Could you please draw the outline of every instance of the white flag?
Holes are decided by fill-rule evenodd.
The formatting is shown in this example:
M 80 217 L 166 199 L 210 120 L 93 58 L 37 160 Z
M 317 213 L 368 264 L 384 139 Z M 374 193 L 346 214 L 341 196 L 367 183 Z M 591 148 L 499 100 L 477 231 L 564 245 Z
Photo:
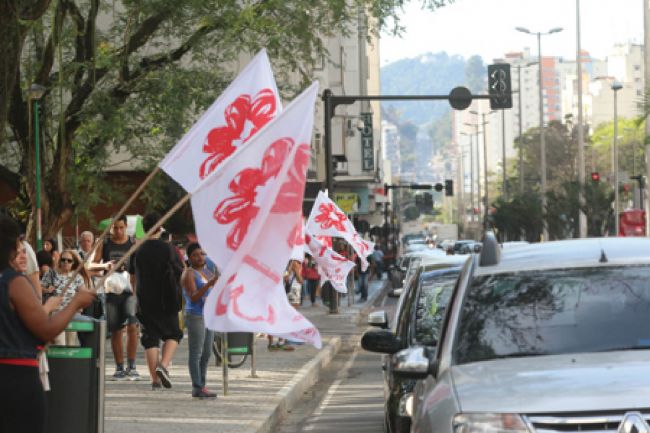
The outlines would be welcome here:
M 282 110 L 281 103 L 266 50 L 262 49 L 251 61 L 238 76 L 209 108 L 159 164 L 161 168 L 187 191 L 191 193 L 195 191 L 201 181 L 226 161 L 230 156 Z
M 313 125 L 313 115 L 318 86 L 315 82 L 252 139 L 246 147 L 203 182 L 192 198 L 193 213 L 199 241 L 206 252 L 223 270 L 220 278 L 208 297 L 204 309 L 205 324 L 208 328 L 223 332 L 260 332 L 302 340 L 320 347 L 320 335 L 315 327 L 289 304 L 284 288 L 283 275 L 296 241 L 296 229 L 301 211 L 307 170 L 310 158 L 310 143 Z
M 324 280 L 329 280 L 333 287 L 338 291 L 342 293 L 347 293 L 347 278 L 350 271 L 354 268 L 355 264 L 343 256 L 337 253 L 319 241 L 316 237 L 307 235 L 306 239 L 308 248 L 310 253 L 318 265 L 319 271 Z
M 304 255 L 307 251 L 306 247 L 305 238 L 304 220 L 301 212 L 299 215 L 298 222 L 294 228 L 295 240 L 295 244 L 291 254 L 291 259 L 296 260 L 302 263 L 304 259 Z
M 363 239 L 357 232 L 352 223 L 336 204 L 322 191 L 320 191 L 313 206 L 311 213 L 306 225 L 306 230 L 309 235 L 341 237 L 345 239 L 352 247 L 360 258 L 363 272 L 367 269 L 368 265 L 366 257 L 370 255 L 374 249 L 374 243 Z

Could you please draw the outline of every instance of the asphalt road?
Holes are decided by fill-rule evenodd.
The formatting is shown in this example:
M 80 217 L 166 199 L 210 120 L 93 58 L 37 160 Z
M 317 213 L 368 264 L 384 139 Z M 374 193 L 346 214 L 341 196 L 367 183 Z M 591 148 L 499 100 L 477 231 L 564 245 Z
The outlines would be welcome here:
M 383 377 L 381 367 L 381 355 L 364 351 L 358 344 L 361 334 L 367 327 L 359 327 L 359 332 L 324 371 L 319 382 L 308 392 L 304 394 L 301 402 L 293 408 L 289 416 L 275 431 L 279 433 L 296 433 L 301 432 L 328 433 L 332 432 L 343 433 L 382 433 L 384 416 L 383 407 Z M 386 298 L 376 310 L 385 309 L 392 319 L 396 298 Z

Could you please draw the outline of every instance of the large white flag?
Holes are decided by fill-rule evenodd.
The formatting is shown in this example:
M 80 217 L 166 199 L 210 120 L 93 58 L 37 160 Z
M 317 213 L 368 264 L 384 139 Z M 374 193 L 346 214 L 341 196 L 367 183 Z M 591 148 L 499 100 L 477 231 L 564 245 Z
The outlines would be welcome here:
M 290 104 L 283 113 L 273 120 L 238 153 L 202 183 L 191 199 L 199 243 L 222 269 L 221 277 L 207 299 L 204 309 L 205 324 L 208 328 L 223 332 L 260 332 L 302 340 L 320 347 L 321 342 L 318 330 L 289 304 L 283 285 L 283 274 L 296 241 L 296 232 L 302 224 L 298 217 L 301 211 L 307 170 L 310 158 L 310 145 L 313 123 L 313 115 L 318 86 L 316 82 Z
M 354 268 L 355 264 L 343 256 L 337 253 L 319 241 L 316 237 L 307 235 L 306 238 L 308 248 L 310 253 L 316 262 L 318 266 L 320 273 L 324 280 L 329 280 L 333 287 L 338 291 L 342 293 L 347 293 L 347 287 L 346 283 L 349 272 Z
M 352 247 L 360 258 L 362 266 L 362 270 L 366 270 L 368 266 L 367 257 L 374 251 L 374 243 L 363 239 L 357 232 L 352 223 L 336 204 L 322 191 L 320 191 L 314 204 L 306 225 L 306 230 L 308 235 L 340 237 L 344 238 Z
M 282 110 L 281 103 L 266 50 L 262 49 L 251 61 L 159 164 L 161 168 L 187 191 L 191 193 L 195 191 L 201 181 L 226 161 L 230 156 Z

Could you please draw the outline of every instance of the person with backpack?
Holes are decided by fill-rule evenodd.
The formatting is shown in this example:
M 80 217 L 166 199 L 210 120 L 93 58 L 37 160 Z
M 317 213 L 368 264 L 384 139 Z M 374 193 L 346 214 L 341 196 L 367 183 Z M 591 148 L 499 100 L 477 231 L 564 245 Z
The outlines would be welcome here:
M 152 382 L 152 390 L 173 387 L 168 368 L 183 334 L 180 327 L 178 314 L 182 306 L 180 280 L 184 267 L 178 255 L 171 244 L 159 238 L 162 231 L 160 228 L 152 238 L 147 240 L 136 250 L 131 260 L 132 283 L 137 296 L 139 309 L 138 316 L 142 332 L 141 343 L 145 350 L 145 356 Z M 161 219 L 158 213 L 149 213 L 143 217 L 143 228 L 147 233 Z M 159 349 L 162 341 L 162 351 Z

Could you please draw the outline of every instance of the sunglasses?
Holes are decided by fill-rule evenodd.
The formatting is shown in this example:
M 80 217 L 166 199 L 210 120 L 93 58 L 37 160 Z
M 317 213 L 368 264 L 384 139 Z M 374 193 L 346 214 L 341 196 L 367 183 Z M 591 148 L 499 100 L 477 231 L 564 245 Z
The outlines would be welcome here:
M 61 258 L 58 260 L 62 263 L 74 263 L 74 260 L 71 258 Z

